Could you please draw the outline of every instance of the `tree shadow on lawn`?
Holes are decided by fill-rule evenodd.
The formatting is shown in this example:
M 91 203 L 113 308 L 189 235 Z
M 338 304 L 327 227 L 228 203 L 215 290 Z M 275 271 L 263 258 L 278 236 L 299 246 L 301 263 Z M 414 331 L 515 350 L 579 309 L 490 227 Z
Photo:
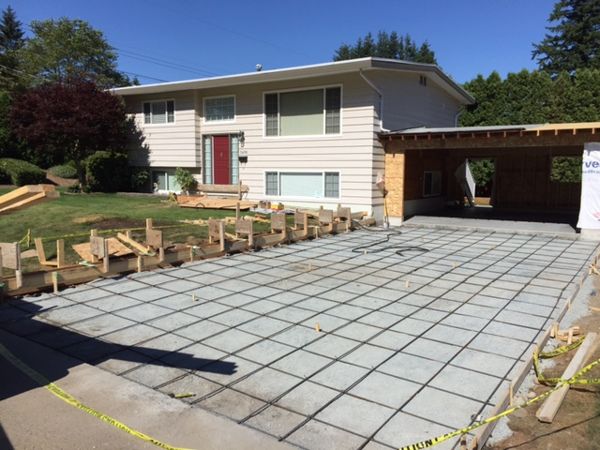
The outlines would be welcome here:
M 129 363 L 126 367 L 137 368 L 141 364 L 228 375 L 234 375 L 237 370 L 237 363 L 198 357 L 183 351 L 171 351 L 132 345 L 125 345 L 108 342 L 35 319 L 36 315 L 54 308 L 43 309 L 34 303 L 15 299 L 0 305 L 0 329 L 19 337 L 11 336 L 0 332 L 0 343 L 11 353 L 51 382 L 61 379 L 68 374 L 70 368 L 78 366 L 83 362 L 93 365 L 98 365 L 109 360 L 118 360 Z M 9 398 L 40 386 L 23 372 L 23 377 L 14 382 L 0 383 L 0 400 Z M 22 338 L 45 346 L 32 354 L 21 349 L 31 347 L 20 345 Z M 0 351 L 0 368 L 12 365 Z M 57 356 L 53 351 L 60 352 Z

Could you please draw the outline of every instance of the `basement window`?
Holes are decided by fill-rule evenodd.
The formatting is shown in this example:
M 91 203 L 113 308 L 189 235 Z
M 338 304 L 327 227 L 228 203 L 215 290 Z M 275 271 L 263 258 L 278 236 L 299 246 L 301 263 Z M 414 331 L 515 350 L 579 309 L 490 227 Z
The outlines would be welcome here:
M 427 197 L 438 196 L 441 194 L 441 171 L 425 171 L 423 179 L 423 197 Z
M 281 197 L 306 198 L 340 198 L 340 176 L 339 172 L 282 172 L 270 171 L 265 173 L 265 195 Z

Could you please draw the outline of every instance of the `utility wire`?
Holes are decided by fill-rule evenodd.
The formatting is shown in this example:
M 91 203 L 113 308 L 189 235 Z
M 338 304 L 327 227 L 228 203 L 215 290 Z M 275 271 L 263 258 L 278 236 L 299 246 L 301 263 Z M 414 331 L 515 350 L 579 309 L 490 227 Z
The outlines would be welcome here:
M 186 71 L 197 74 L 216 75 L 220 74 L 202 68 L 181 64 L 177 62 L 138 52 L 117 47 L 112 47 L 118 51 L 120 56 L 122 55 L 136 59 L 146 60 L 148 62 L 164 66 L 171 66 L 176 69 Z

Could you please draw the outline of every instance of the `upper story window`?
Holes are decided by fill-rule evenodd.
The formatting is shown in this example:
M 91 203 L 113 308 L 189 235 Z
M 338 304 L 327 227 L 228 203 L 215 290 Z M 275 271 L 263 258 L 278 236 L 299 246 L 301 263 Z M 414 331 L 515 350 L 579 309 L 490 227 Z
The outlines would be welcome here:
M 174 100 L 158 100 L 160 101 L 145 102 L 143 103 L 144 119 L 144 124 L 159 124 L 172 123 L 175 121 L 174 106 Z
M 208 122 L 211 121 L 233 121 L 235 118 L 235 96 L 224 96 L 222 97 L 213 97 L 204 99 L 204 121 Z
M 265 111 L 265 136 L 294 136 L 336 134 L 340 134 L 341 87 L 330 87 L 308 90 L 287 92 L 267 93 L 264 98 Z

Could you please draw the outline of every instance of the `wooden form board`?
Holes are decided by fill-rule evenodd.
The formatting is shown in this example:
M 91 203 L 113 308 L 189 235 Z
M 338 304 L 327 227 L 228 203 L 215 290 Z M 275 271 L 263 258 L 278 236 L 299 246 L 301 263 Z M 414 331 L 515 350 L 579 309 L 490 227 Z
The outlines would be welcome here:
M 150 254 L 112 260 L 105 258 L 103 262 L 81 266 L 69 266 L 62 269 L 48 270 L 24 273 L 18 271 L 14 277 L 9 277 L 5 279 L 8 295 L 23 295 L 58 285 L 65 286 L 87 282 L 98 278 L 142 270 L 150 270 L 163 264 L 177 264 L 190 259 L 190 247 L 179 245 L 167 250 L 163 249 L 158 255 Z M 279 233 L 255 235 L 249 234 L 249 239 L 227 242 L 226 249 L 220 244 L 209 244 L 194 248 L 194 256 L 198 259 L 202 259 L 220 256 L 229 253 L 245 251 L 249 248 L 263 248 L 287 242 L 292 242 L 320 236 L 330 232 L 336 232 L 339 224 L 333 222 L 333 226 L 315 227 L 299 230 L 289 230 L 285 238 Z M 92 233 L 91 240 L 95 242 L 94 250 L 99 258 L 106 254 L 112 255 L 115 248 L 123 249 L 130 255 L 133 251 L 114 238 L 99 238 Z M 92 243 L 85 243 L 72 247 L 79 249 L 82 253 L 77 252 L 87 261 L 92 252 Z M 243 233 L 251 231 L 252 221 L 241 220 L 239 231 Z M 308 220 L 307 214 L 297 214 L 300 223 L 307 224 Z M 255 244 L 249 241 L 251 236 Z M 120 256 L 117 251 L 113 254 Z M 107 248 L 104 252 L 100 248 Z
M 21 270 L 21 257 L 20 244 L 16 242 L 14 243 L 0 243 L 0 249 L 2 257 L 2 267 L 14 270 Z
M 205 196 L 178 196 L 177 201 L 180 207 L 184 207 L 206 209 L 221 209 L 234 210 L 239 206 L 239 210 L 247 210 L 253 207 L 256 207 L 258 203 L 249 201 L 243 201 L 233 198 L 212 198 Z
M 581 370 L 598 345 L 598 334 L 593 332 L 586 335 L 584 342 L 580 346 L 564 372 L 561 378 L 566 380 L 571 378 L 580 370 Z M 536 411 L 536 416 L 540 422 L 551 423 L 554 419 L 570 387 L 570 384 L 565 384 L 546 399 L 540 408 Z
M 275 213 L 271 214 L 271 230 L 274 231 L 285 231 L 287 227 L 286 216 L 284 213 Z
M 321 224 L 329 224 L 333 223 L 334 219 L 334 217 L 333 210 L 329 210 L 323 209 L 319 211 L 318 219 Z
M 146 228 L 146 241 L 147 245 L 153 248 L 158 249 L 164 246 L 163 238 L 163 234 L 162 230 L 150 228 Z

